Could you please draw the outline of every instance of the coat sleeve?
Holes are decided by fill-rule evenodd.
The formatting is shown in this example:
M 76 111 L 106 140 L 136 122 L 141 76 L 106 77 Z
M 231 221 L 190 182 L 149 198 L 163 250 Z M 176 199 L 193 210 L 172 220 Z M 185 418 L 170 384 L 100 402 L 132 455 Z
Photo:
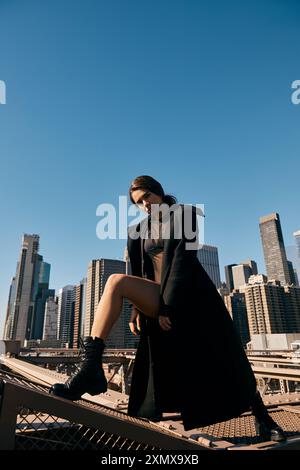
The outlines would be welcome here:
M 193 268 L 197 259 L 197 254 L 199 246 L 199 231 L 197 221 L 197 210 L 195 206 L 190 206 L 186 205 L 181 218 L 181 222 L 182 226 L 181 230 L 182 236 L 175 249 L 164 291 L 160 298 L 160 304 L 159 315 L 164 316 L 168 316 L 173 313 L 174 308 L 178 303 L 183 298 L 187 288 L 191 285 L 193 278 L 195 272 Z M 194 232 L 192 239 L 184 229 L 187 229 L 189 233 Z

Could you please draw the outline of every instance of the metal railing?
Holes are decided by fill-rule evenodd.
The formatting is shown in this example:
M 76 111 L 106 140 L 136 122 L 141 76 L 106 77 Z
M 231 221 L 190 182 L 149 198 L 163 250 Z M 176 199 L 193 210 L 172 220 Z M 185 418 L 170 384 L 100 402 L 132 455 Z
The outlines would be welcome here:
M 143 419 L 131 417 L 124 413 L 106 407 L 80 401 L 76 403 L 49 395 L 45 387 L 33 383 L 16 375 L 11 377 L 8 373 L 0 372 L 0 450 L 25 449 L 42 449 L 53 450 L 57 449 L 134 450 L 153 451 L 161 449 L 181 449 L 200 450 L 205 448 L 192 439 L 177 435 L 171 431 L 159 429 L 155 424 Z

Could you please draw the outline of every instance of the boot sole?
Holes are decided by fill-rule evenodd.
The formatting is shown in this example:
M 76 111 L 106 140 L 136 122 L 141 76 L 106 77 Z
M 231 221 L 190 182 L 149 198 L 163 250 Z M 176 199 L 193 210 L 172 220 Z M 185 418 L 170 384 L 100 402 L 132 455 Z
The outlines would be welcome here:
M 256 434 L 265 441 L 269 441 L 282 442 L 286 441 L 288 439 L 284 436 L 272 436 L 271 432 L 269 433 L 268 433 L 261 431 L 259 425 L 255 425 Z
M 103 393 L 105 393 L 107 391 L 107 387 L 103 388 L 99 389 L 101 390 L 97 389 L 91 389 L 86 391 L 85 393 L 87 393 L 93 396 Z
M 91 396 L 95 396 L 105 392 L 107 391 L 107 387 L 103 388 L 102 386 L 99 390 L 99 388 L 97 389 L 95 388 L 87 390 L 80 394 L 74 395 L 68 395 L 63 393 L 63 391 L 60 393 L 53 393 L 53 392 L 50 388 L 49 392 L 50 394 L 55 396 L 73 401 L 76 401 L 81 399 L 82 395 L 83 395 L 86 393 L 90 394 Z

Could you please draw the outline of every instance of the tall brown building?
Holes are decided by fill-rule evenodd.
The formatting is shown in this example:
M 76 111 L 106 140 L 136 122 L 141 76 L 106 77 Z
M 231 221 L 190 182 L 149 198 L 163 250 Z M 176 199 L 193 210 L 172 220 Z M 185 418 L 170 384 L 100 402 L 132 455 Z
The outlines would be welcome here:
M 279 280 L 282 285 L 286 285 L 291 284 L 289 269 L 288 265 L 280 221 L 279 214 L 275 213 L 270 214 L 260 218 L 260 230 L 263 247 L 264 256 L 267 274 L 269 280 Z
M 284 333 L 296 333 L 300 332 L 300 311 L 299 307 L 300 295 L 300 287 L 281 286 L 279 280 L 267 281 L 266 276 L 260 275 L 256 276 L 251 276 L 245 290 L 245 295 L 250 336 L 263 333 L 269 334 Z

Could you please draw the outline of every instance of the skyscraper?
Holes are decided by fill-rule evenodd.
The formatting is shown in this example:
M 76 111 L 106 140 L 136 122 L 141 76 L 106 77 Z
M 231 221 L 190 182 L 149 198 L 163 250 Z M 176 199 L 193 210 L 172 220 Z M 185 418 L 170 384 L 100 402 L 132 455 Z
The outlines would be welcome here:
M 14 339 L 22 341 L 30 338 L 35 302 L 38 286 L 38 280 L 41 257 L 38 253 L 39 247 L 39 235 L 35 235 L 23 234 L 22 245 L 18 263 L 16 275 L 11 286 L 10 293 L 7 323 L 5 330 L 8 339 Z
M 133 335 L 128 327 L 128 323 L 130 318 L 132 307 L 131 303 L 126 298 L 123 306 L 124 310 L 124 316 L 126 324 L 125 325 L 125 348 L 136 348 L 138 344 L 139 340 L 139 338 Z M 125 265 L 125 273 L 128 275 L 132 275 L 132 270 L 129 257 L 128 250 L 127 246 L 125 246 L 124 251 L 123 258 Z
M 84 333 L 84 318 L 86 307 L 86 298 L 87 278 L 83 278 L 78 285 L 75 286 L 75 297 L 74 316 L 73 339 L 73 343 L 71 347 L 76 348 L 80 347 L 80 337 L 83 337 Z
M 258 274 L 257 264 L 254 260 L 248 259 L 250 260 L 242 261 L 240 264 L 247 266 L 251 269 L 252 275 L 254 275 Z
M 257 266 L 256 262 L 252 260 L 248 260 L 241 263 L 237 265 L 232 267 L 232 273 L 234 288 L 236 290 L 240 289 L 241 286 L 245 285 L 248 281 L 249 277 L 252 275 L 256 275 L 257 273 Z
M 296 279 L 298 278 L 298 283 L 299 285 L 300 275 L 300 230 L 297 231 L 292 234 L 294 235 L 296 247 L 295 260 L 293 260 L 295 269 L 296 269 L 297 274 Z
M 292 284 L 295 286 L 299 285 L 298 284 L 297 274 L 295 269 L 294 268 L 293 263 L 291 261 L 287 260 L 288 270 L 289 270 L 290 282 Z
M 99 301 L 100 302 L 108 277 L 112 274 L 117 273 L 126 274 L 126 262 L 121 260 L 117 260 L 101 258 L 90 262 L 88 267 L 86 301 L 86 309 L 84 330 L 85 336 L 90 336 L 95 314 Z M 128 331 L 131 335 L 128 324 L 131 310 L 128 300 L 124 297 L 122 311 L 118 319 L 114 325 L 106 341 L 106 346 L 109 348 L 127 348 L 132 346 L 128 345 Z
M 124 249 L 123 258 L 123 259 L 125 263 L 125 273 L 129 275 L 131 275 L 132 274 L 130 262 L 128 251 L 127 245 Z
M 246 294 L 234 291 L 228 295 L 224 296 L 224 302 L 232 318 L 235 327 L 241 339 L 243 346 L 246 347 L 246 344 L 249 342 L 250 338 L 248 322 L 247 311 L 246 306 L 245 295 Z
M 235 266 L 237 266 L 237 264 L 229 264 L 231 265 L 226 265 L 224 269 L 225 269 L 225 276 L 227 288 L 230 290 L 228 291 L 232 291 L 234 288 L 233 276 L 232 269 Z
M 88 266 L 87 278 L 86 301 L 86 306 L 84 326 L 84 336 L 88 336 L 90 335 L 94 319 L 95 308 L 96 308 L 100 300 L 99 281 L 100 276 L 101 268 L 100 260 L 93 259 Z
M 5 322 L 3 338 L 6 339 L 11 339 L 12 337 L 13 326 L 14 312 L 16 297 L 16 288 L 17 284 L 16 281 L 16 277 L 13 277 L 11 283 L 9 293 L 8 303 L 7 310 L 6 318 Z
M 37 285 L 35 297 L 35 302 L 34 311 L 31 323 L 30 330 L 30 339 L 42 339 L 43 334 L 43 330 L 46 300 L 50 297 L 54 297 L 55 293 L 55 290 L 49 289 L 50 272 L 51 266 L 50 264 L 43 261 L 43 257 L 39 255 L 38 280 L 34 283 Z
M 75 295 L 75 285 L 67 285 L 59 290 L 58 295 L 58 339 L 66 343 L 72 345 L 73 341 L 74 317 Z
M 299 230 L 295 232 L 294 231 L 293 235 L 295 238 L 296 245 L 297 249 L 297 255 L 300 262 L 300 230 Z
M 284 286 L 285 298 L 285 317 L 286 329 L 287 333 L 296 333 L 300 332 L 300 288 L 296 286 Z
M 272 213 L 268 215 L 260 218 L 260 230 L 263 247 L 264 256 L 267 274 L 269 280 L 279 280 L 282 285 L 289 285 L 291 282 L 283 238 L 280 221 L 279 214 L 275 213 Z
M 52 297 L 48 297 L 46 301 L 45 307 L 45 311 L 43 329 L 43 335 L 42 340 L 57 340 L 58 322 L 58 298 Z
M 296 283 L 295 285 L 298 287 L 300 286 L 299 281 L 297 270 L 294 270 L 294 275 Z
M 280 281 L 276 280 L 268 281 L 266 276 L 262 275 L 254 275 L 249 278 L 248 283 L 245 288 L 245 295 L 250 335 L 259 334 L 300 333 L 300 288 L 295 286 L 284 286 L 280 285 Z
M 209 245 L 203 244 L 198 250 L 197 256 L 200 262 L 207 273 L 217 288 L 221 287 L 220 270 L 219 266 L 218 251 L 217 247 Z
M 245 289 L 246 304 L 249 328 L 250 336 L 263 333 L 269 334 L 282 333 L 286 333 L 285 314 L 285 301 L 284 288 L 278 280 L 268 281 L 265 275 L 254 275 L 249 278 L 248 283 Z

